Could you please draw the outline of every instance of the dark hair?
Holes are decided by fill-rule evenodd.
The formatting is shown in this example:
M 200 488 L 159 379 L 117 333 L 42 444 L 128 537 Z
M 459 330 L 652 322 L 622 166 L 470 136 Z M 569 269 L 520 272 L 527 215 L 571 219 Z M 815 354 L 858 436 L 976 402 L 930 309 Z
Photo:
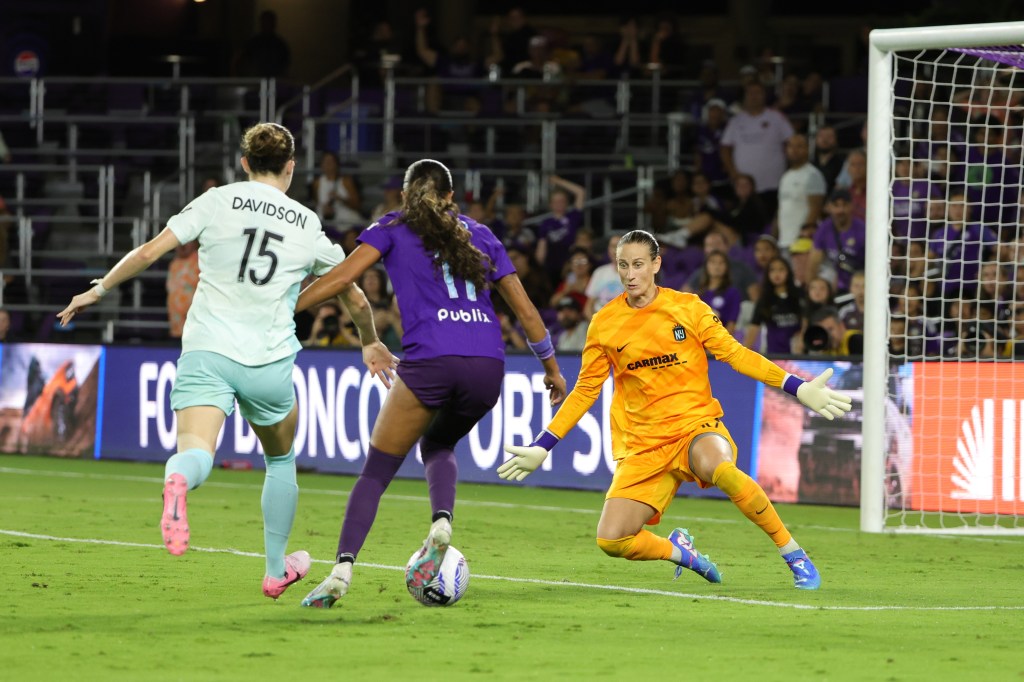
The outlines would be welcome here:
M 593 258 L 589 250 L 581 246 L 574 246 L 569 251 L 566 261 L 571 261 L 575 256 L 582 255 L 588 260 L 588 264 L 593 268 Z
M 660 246 L 654 236 L 645 230 L 637 229 L 628 232 L 621 237 L 618 247 L 621 249 L 624 245 L 631 244 L 641 244 L 647 246 L 652 261 L 658 257 L 660 253 Z
M 241 140 L 241 150 L 248 163 L 251 173 L 255 175 L 267 174 L 280 175 L 283 171 L 286 163 L 295 157 L 295 142 L 290 130 L 276 123 L 265 122 L 256 124 L 246 130 Z
M 756 196 L 758 192 L 756 180 L 753 176 L 747 173 L 738 173 L 735 179 L 743 179 L 747 180 L 750 184 L 752 189 L 752 196 Z
M 400 218 L 421 240 L 427 252 L 436 254 L 433 265 L 436 271 L 441 272 L 442 263 L 447 263 L 451 274 L 473 284 L 479 291 L 488 286 L 487 274 L 495 269 L 490 259 L 472 244 L 470 231 L 463 226 L 458 217 L 458 206 L 447 197 L 453 186 L 451 175 L 447 167 L 435 160 L 423 159 L 411 164 L 405 174 L 403 184 L 404 195 L 403 208 Z
M 787 299 L 800 302 L 801 292 L 795 281 L 795 277 L 791 264 L 784 258 L 780 256 L 775 256 L 765 266 L 760 297 L 755 304 L 755 316 L 764 319 L 770 319 L 773 304 L 781 298 L 775 291 L 775 287 L 772 283 L 770 276 L 771 265 L 779 261 L 785 266 L 787 273 L 785 284 Z
M 812 325 L 820 325 L 820 323 L 830 318 L 833 318 L 839 321 L 841 320 L 837 308 L 833 306 L 824 306 L 813 313 L 809 321 Z
M 389 279 L 384 269 L 380 267 L 375 266 L 367 269 L 363 273 L 359 278 L 358 283 L 359 286 L 366 294 L 367 290 L 365 283 L 367 277 L 375 275 L 379 278 L 381 291 L 379 292 L 381 297 L 380 301 L 370 301 L 371 305 L 381 305 L 385 306 L 390 305 L 392 298 L 392 294 L 389 290 Z
M 336 315 L 340 315 L 342 311 L 340 303 L 335 299 L 331 298 L 324 302 L 317 307 L 317 311 L 327 308 L 334 310 Z
M 698 290 L 701 293 L 709 290 L 710 280 L 710 276 L 707 270 L 707 263 L 710 258 L 715 257 L 720 257 L 725 261 L 726 267 L 721 283 L 718 289 L 712 291 L 723 291 L 731 286 L 730 261 L 726 253 L 719 250 L 714 250 L 705 256 L 705 261 L 700 271 Z

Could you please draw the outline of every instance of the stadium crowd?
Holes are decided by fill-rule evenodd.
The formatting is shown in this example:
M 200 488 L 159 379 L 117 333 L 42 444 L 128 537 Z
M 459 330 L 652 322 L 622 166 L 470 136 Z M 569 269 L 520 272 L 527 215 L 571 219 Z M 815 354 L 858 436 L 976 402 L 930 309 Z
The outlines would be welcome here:
M 696 79 L 692 90 L 666 90 L 665 109 L 686 115 L 694 123 L 686 141 L 693 165 L 658 179 L 644 209 L 648 226 L 663 245 L 660 285 L 696 293 L 716 310 L 731 333 L 748 347 L 768 354 L 860 354 L 863 342 L 867 156 L 863 147 L 842 150 L 839 130 L 829 124 L 808 126 L 810 112 L 824 122 L 821 72 L 781 71 L 769 52 L 739 70 L 737 79 L 723 86 L 715 62 L 695 56 L 669 15 L 652 21 L 623 20 L 616 40 L 553 29 L 536 30 L 520 8 L 494 20 L 482 46 L 465 35 L 444 46 L 435 38 L 431 13 L 421 9 L 412 17 L 411 40 L 402 41 L 388 21 L 380 22 L 357 51 L 355 61 L 368 91 L 373 89 L 383 55 L 400 54 L 409 73 L 439 77 L 426 96 L 428 111 L 456 110 L 475 116 L 509 113 L 519 104 L 505 92 L 451 82 L 461 78 L 535 78 L 539 85 L 527 89 L 526 112 L 614 115 L 613 90 L 562 86 L 581 80 L 663 77 Z M 895 356 L 961 358 L 1024 357 L 1024 292 L 1018 291 L 1024 248 L 1020 224 L 1020 114 L 1009 105 L 1019 100 L 1007 75 L 996 72 L 988 92 L 1007 91 L 1002 106 L 965 100 L 954 85 L 926 94 L 934 104 L 926 111 L 896 112 L 916 124 L 899 131 L 891 193 L 893 202 L 890 352 Z M 612 256 L 617 236 L 635 225 L 623 225 L 607 235 L 586 222 L 586 192 L 569 169 L 549 177 L 550 199 L 545 211 L 530 216 L 519 187 L 485 186 L 485 195 L 457 197 L 462 212 L 490 227 L 505 245 L 527 293 L 550 328 L 559 351 L 581 351 L 591 315 L 621 291 Z M 369 193 L 332 150 L 319 154 L 319 171 L 304 196 L 348 253 L 362 229 L 401 204 L 401 179 L 393 176 Z M 298 334 L 310 346 L 353 346 L 359 341 L 343 310 L 328 304 L 297 318 Z M 374 308 L 377 326 L 389 347 L 399 348 L 403 326 L 388 278 L 381 268 L 370 268 L 360 282 Z M 194 253 L 184 246 L 169 270 L 167 290 L 172 337 L 180 327 L 197 272 Z M 499 306 L 507 348 L 525 349 L 524 333 Z M 9 218 L 0 199 L 0 259 L 7 260 Z M 451 129 L 460 135 L 474 135 L 470 118 Z M 511 144 L 529 147 L 528 133 Z

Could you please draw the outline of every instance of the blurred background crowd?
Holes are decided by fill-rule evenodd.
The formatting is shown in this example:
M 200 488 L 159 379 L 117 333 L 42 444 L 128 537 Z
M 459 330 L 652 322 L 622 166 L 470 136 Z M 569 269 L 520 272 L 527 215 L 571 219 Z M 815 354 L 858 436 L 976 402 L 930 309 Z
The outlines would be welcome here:
M 310 171 L 290 192 L 316 210 L 331 236 L 351 251 L 362 228 L 401 205 L 401 168 L 420 152 L 433 152 L 454 170 L 489 168 L 482 181 L 462 184 L 457 199 L 464 214 L 490 227 L 505 244 L 527 292 L 544 316 L 559 351 L 581 351 L 591 316 L 621 291 L 614 256 L 618 236 L 637 226 L 653 231 L 663 246 L 660 285 L 699 294 L 742 344 L 769 354 L 859 355 L 863 349 L 866 185 L 866 35 L 870 27 L 1005 19 L 943 2 L 867 3 L 873 21 L 846 21 L 846 36 L 830 44 L 813 18 L 842 16 L 838 9 L 789 16 L 774 3 L 752 1 L 667 12 L 659 3 L 631 3 L 632 14 L 615 16 L 525 3 L 488 6 L 473 2 L 342 4 L 350 26 L 333 46 L 310 39 L 330 35 L 278 2 L 156 2 L 147 16 L 127 2 L 88 2 L 67 12 L 73 38 L 38 49 L 50 74 L 136 76 L 173 68 L 175 77 L 274 78 L 278 101 L 301 96 L 316 78 L 338 65 L 322 57 L 340 53 L 357 79 L 359 103 L 409 121 L 442 119 L 444 125 L 397 127 L 391 164 L 373 163 L 375 138 L 351 148 L 328 132 L 310 150 Z M 1021 92 L 1014 68 L 993 68 L 983 82 L 916 77 L 913 65 L 899 67 L 893 201 L 890 353 L 898 357 L 1024 357 L 1023 234 L 1021 225 Z M 30 307 L 45 296 L 18 274 L 22 234 L 15 226 L 30 202 L 12 208 L 0 200 L 0 268 L 6 269 L 0 340 L 61 337 Z M 642 149 L 660 151 L 678 145 L 678 163 L 656 165 L 629 218 L 598 219 L 593 149 L 615 158 L 616 171 L 639 166 Z M 166 323 L 142 340 L 178 337 L 199 275 L 195 245 L 183 245 L 168 265 L 156 292 L 151 285 L 141 296 L 166 304 Z M 311 346 L 358 346 L 353 326 L 337 306 L 327 305 L 297 319 L 298 336 Z M 402 322 L 385 271 L 374 268 L 361 278 L 384 342 L 400 348 Z M 0 116 L 0 167 L 29 161 L 40 134 Z M 555 166 L 543 162 L 545 127 L 497 125 L 505 120 L 571 122 L 558 127 Z M 693 26 L 729 25 L 736 34 L 727 45 L 694 35 Z M 498 302 L 508 349 L 526 349 L 525 336 Z M 626 145 L 615 123 L 627 115 L 651 126 Z M 211 165 L 196 192 L 236 178 Z M 300 138 L 307 113 L 296 105 L 282 119 Z M 7 10 L 31 25 L 32 3 L 13 3 Z M 100 31 L 107 52 L 89 51 L 89 30 Z M 788 21 L 803 28 L 781 35 L 766 28 Z M 0 195 L 14 195 L 9 176 L 0 174 Z M 393 90 L 404 78 L 415 84 L 404 97 Z M 521 172 L 534 170 L 541 184 L 530 187 Z M 148 24 L 162 19 L 174 28 L 161 32 Z M 224 106 L 197 98 L 189 107 Z M 45 236 L 31 235 L 35 247 L 46 248 Z

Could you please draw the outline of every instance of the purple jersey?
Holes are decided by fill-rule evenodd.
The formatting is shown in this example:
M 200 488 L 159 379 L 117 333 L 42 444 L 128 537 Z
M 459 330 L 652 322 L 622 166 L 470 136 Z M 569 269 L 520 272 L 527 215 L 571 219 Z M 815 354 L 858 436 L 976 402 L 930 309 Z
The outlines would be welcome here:
M 706 290 L 699 293 L 700 298 L 712 308 L 724 324 L 736 323 L 743 297 L 740 291 L 734 285 L 716 291 Z
M 997 242 L 996 235 L 989 229 L 977 224 L 970 224 L 959 230 L 951 225 L 935 230 L 928 245 L 931 252 L 944 261 L 943 272 L 943 291 L 949 295 L 955 295 L 963 288 L 969 288 L 976 282 L 982 258 L 987 247 L 994 247 Z
M 987 225 L 998 225 L 1015 220 L 1020 178 L 1019 164 L 1021 159 L 1001 148 L 986 148 L 971 147 L 968 151 L 966 161 L 965 180 L 968 202 L 973 205 L 981 204 L 980 211 L 976 208 L 972 210 L 971 217 Z
M 478 291 L 472 284 L 451 276 L 447 263 L 435 268 L 435 255 L 427 252 L 419 236 L 401 221 L 401 212 L 397 211 L 383 216 L 359 235 L 359 241 L 379 250 L 397 296 L 404 331 L 403 348 L 406 359 L 422 359 L 448 355 L 504 359 L 504 347 L 500 326 L 491 299 L 491 289 Z M 459 219 L 463 227 L 470 231 L 472 244 L 491 260 L 495 268 L 487 277 L 492 282 L 515 272 L 505 249 L 489 229 L 461 214 Z
M 850 226 L 844 231 L 838 231 L 830 217 L 820 223 L 813 240 L 814 248 L 824 252 L 825 258 L 836 266 L 837 276 L 837 289 L 848 291 L 853 272 L 865 269 L 866 231 L 864 220 L 852 217 Z
M 927 234 L 928 199 L 942 196 L 941 186 L 937 183 L 922 179 L 903 179 L 893 182 L 892 189 L 893 231 L 895 235 L 915 239 L 925 238 Z
M 724 133 L 724 127 L 716 130 L 702 124 L 698 129 L 696 139 L 696 151 L 700 159 L 700 169 L 708 179 L 712 186 L 727 184 L 729 179 L 721 158 L 721 140 Z
M 565 215 L 560 218 L 551 215 L 536 226 L 538 238 L 547 239 L 547 249 L 545 267 L 550 273 L 561 273 L 562 267 L 567 260 L 569 251 L 575 242 L 576 235 L 583 222 L 583 214 L 578 209 L 570 208 Z

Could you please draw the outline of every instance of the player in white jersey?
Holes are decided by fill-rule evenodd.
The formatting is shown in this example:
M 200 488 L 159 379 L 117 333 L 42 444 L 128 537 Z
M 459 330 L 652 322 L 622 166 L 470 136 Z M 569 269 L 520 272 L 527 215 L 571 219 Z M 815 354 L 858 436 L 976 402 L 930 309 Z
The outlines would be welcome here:
M 170 398 L 177 417 L 178 452 L 167 460 L 161 528 L 166 548 L 176 556 L 186 551 L 190 535 L 186 512 L 186 493 L 206 480 L 212 468 L 218 435 L 237 398 L 241 414 L 249 422 L 266 452 L 266 477 L 262 497 L 266 558 L 263 594 L 275 599 L 308 572 L 311 558 L 304 550 L 284 555 L 298 502 L 293 441 L 297 415 L 291 379 L 294 358 L 301 345 L 295 337 L 293 313 L 301 282 L 309 274 L 323 275 L 346 257 L 342 249 L 327 239 L 316 214 L 286 195 L 294 174 L 294 140 L 288 129 L 273 123 L 260 123 L 247 130 L 243 138 L 241 163 L 250 180 L 206 191 L 168 221 L 167 227 L 154 239 L 130 252 L 88 291 L 76 296 L 58 316 L 65 325 L 80 311 L 97 302 L 110 289 L 130 279 L 182 243 L 199 239 L 200 281 L 186 319 L 176 381 Z M 359 328 L 366 365 L 389 386 L 396 359 L 377 338 L 370 306 L 361 290 L 352 286 L 339 296 Z

